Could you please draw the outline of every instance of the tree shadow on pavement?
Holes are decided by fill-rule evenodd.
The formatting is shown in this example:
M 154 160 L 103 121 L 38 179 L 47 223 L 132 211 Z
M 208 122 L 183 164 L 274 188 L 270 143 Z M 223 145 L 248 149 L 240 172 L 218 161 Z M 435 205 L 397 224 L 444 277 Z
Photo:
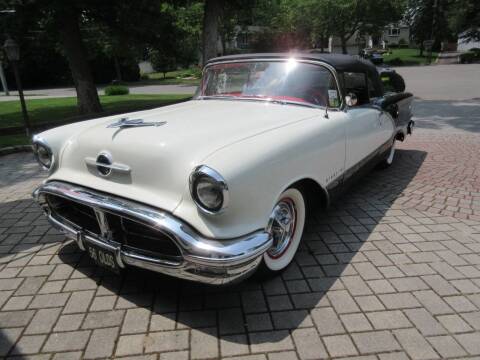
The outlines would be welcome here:
M 312 326 L 312 322 L 318 327 L 326 314 L 324 309 L 336 301 L 349 301 L 348 296 L 337 298 L 327 295 L 330 290 L 341 289 L 341 275 L 351 274 L 355 262 L 367 261 L 359 251 L 366 241 L 372 237 L 376 228 L 390 222 L 389 215 L 393 202 L 401 196 L 403 191 L 415 176 L 426 156 L 425 152 L 413 150 L 397 150 L 396 160 L 391 167 L 383 171 L 374 170 L 350 189 L 327 211 L 319 211 L 310 216 L 302 244 L 293 264 L 281 275 L 268 280 L 262 280 L 255 276 L 241 283 L 223 287 L 213 287 L 167 277 L 141 270 L 131 269 L 119 277 L 96 267 L 86 254 L 80 254 L 75 244 L 70 242 L 60 250 L 59 256 L 64 262 L 69 263 L 86 276 L 94 279 L 103 293 L 119 295 L 115 307 L 121 309 L 138 307 L 150 309 L 153 314 L 150 323 L 149 332 L 190 328 L 197 330 L 205 335 L 220 338 L 227 337 L 229 342 L 262 346 L 266 342 L 280 342 L 290 335 L 289 330 Z M 388 246 L 386 241 L 384 245 L 379 241 L 379 246 Z
M 8 309 L 4 306 L 10 297 L 25 295 L 33 294 L 27 290 L 28 294 L 20 293 L 22 288 L 28 288 L 28 276 L 23 276 L 21 270 L 32 260 L 35 255 L 49 255 L 53 257 L 58 251 L 65 237 L 51 228 L 39 207 L 30 199 L 21 200 L 0 202 L 0 308 L 3 308 L 0 312 L 0 359 L 8 354 L 15 355 L 14 359 L 23 360 L 23 348 L 16 343 L 28 322 L 33 316 L 35 310 L 27 309 L 16 310 L 15 305 Z

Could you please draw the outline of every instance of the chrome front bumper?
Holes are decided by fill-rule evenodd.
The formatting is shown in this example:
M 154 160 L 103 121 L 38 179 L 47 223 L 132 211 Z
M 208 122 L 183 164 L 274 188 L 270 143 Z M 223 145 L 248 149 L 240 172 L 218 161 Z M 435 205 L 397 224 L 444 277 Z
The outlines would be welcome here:
M 262 230 L 237 238 L 221 240 L 205 238 L 185 222 L 164 211 L 108 194 L 98 192 L 84 187 L 57 181 L 51 181 L 34 190 L 33 197 L 42 206 L 51 224 L 76 242 L 81 250 L 85 250 L 85 242 L 89 242 L 113 252 L 119 267 L 123 268 L 129 265 L 177 277 L 205 283 L 218 285 L 240 280 L 246 277 L 254 271 L 261 261 L 263 253 L 272 245 L 272 241 L 268 233 Z M 74 224 L 57 215 L 52 210 L 47 200 L 47 195 L 54 195 L 90 207 L 99 212 L 114 214 L 157 230 L 169 237 L 179 249 L 181 256 L 177 259 L 148 256 L 122 244 L 84 231 L 81 224 Z

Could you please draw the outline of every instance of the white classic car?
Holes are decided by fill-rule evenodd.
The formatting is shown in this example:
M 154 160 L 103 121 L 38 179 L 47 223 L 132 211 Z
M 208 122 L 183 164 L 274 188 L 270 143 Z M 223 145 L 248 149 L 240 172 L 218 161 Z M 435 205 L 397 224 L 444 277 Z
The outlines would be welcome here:
M 396 140 L 403 140 L 412 129 L 411 112 L 412 95 L 407 93 L 385 93 L 378 72 L 372 64 L 347 55 L 303 54 L 252 54 L 216 58 L 208 62 L 203 71 L 203 79 L 192 101 L 156 109 L 80 122 L 46 131 L 33 137 L 34 152 L 40 164 L 50 173 L 33 195 L 43 208 L 50 222 L 69 236 L 99 264 L 116 272 L 130 265 L 178 277 L 211 284 L 223 284 L 243 279 L 261 266 L 265 272 L 275 273 L 285 269 L 292 261 L 301 240 L 309 203 L 316 201 L 327 207 L 334 196 L 354 175 L 379 163 L 388 166 L 394 159 Z

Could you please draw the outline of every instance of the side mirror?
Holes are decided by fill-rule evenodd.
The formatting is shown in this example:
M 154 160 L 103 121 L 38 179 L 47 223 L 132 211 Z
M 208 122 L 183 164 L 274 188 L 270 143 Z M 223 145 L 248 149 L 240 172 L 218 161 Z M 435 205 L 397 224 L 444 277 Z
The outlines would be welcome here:
M 351 107 L 356 106 L 358 102 L 358 98 L 357 98 L 356 94 L 352 93 L 348 93 L 345 97 L 345 99 L 347 106 Z

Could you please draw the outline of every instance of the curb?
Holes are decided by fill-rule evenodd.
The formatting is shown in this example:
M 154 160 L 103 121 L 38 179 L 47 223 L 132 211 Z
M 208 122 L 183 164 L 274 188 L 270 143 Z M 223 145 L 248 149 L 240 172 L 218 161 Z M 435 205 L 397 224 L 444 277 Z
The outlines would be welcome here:
M 30 145 L 17 145 L 19 146 L 14 146 L 2 148 L 0 148 L 0 156 L 6 155 L 23 152 L 31 152 L 32 150 L 32 146 Z

